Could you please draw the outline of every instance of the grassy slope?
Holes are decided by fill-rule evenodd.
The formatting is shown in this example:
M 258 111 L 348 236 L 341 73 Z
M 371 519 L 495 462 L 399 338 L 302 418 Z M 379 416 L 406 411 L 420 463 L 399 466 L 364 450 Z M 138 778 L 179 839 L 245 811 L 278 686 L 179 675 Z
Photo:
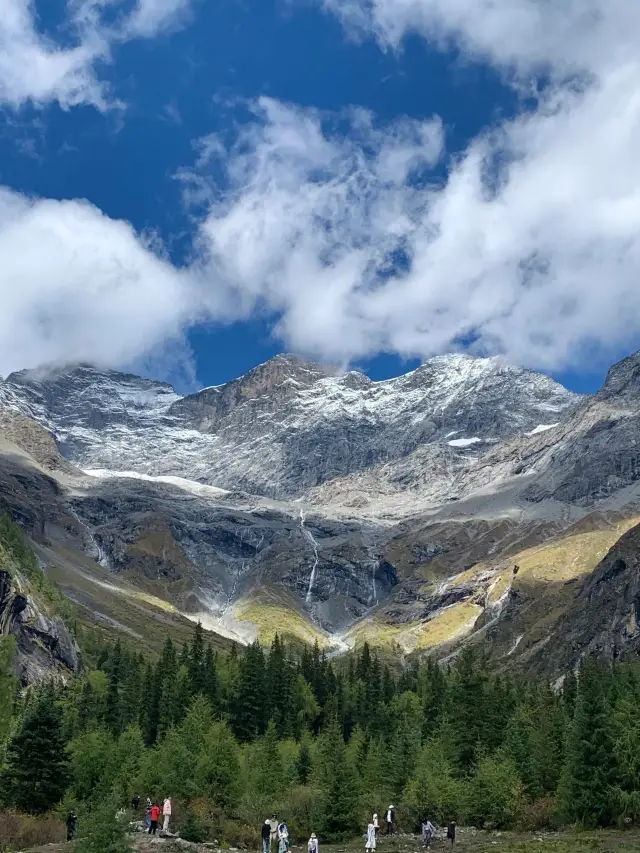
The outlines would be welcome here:
M 77 622 L 86 630 L 97 629 L 110 640 L 123 635 L 142 648 L 156 652 L 160 650 L 169 634 L 179 645 L 192 637 L 194 626 L 193 622 L 181 615 L 171 603 L 140 588 L 103 568 L 81 552 L 67 549 L 58 544 L 54 549 L 35 544 L 35 550 L 46 563 L 48 575 L 75 604 Z M 215 648 L 229 648 L 229 642 L 216 634 L 210 634 L 209 638 Z
M 573 589 L 567 582 L 591 573 L 621 536 L 640 521 L 640 517 L 630 517 L 601 528 L 574 533 L 534 547 L 528 548 L 510 557 L 508 561 L 482 562 L 456 576 L 449 583 L 454 586 L 487 578 L 486 605 L 495 605 L 510 588 L 534 598 L 538 606 L 530 606 L 526 614 L 514 627 L 524 631 L 531 631 L 537 637 L 545 637 L 549 627 L 572 601 Z M 482 596 L 475 594 L 467 599 L 444 609 L 427 622 L 413 622 L 401 625 L 388 623 L 379 615 L 371 616 L 355 627 L 349 634 L 357 643 L 367 641 L 374 646 L 398 646 L 408 652 L 430 649 L 456 641 L 470 631 L 483 610 Z M 517 564 L 520 569 L 515 577 L 512 567 Z

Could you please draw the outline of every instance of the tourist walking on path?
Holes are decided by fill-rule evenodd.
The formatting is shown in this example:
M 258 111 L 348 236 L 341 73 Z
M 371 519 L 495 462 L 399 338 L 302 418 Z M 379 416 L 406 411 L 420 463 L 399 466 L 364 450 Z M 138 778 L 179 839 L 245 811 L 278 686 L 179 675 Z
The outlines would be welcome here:
M 172 808 L 171 799 L 168 797 L 166 797 L 163 803 L 163 809 L 162 809 L 164 821 L 163 822 L 163 832 L 169 832 L 169 825 L 172 813 Z
M 453 849 L 456 839 L 456 824 L 455 820 L 451 820 L 448 825 L 447 832 L 447 838 L 451 843 L 451 848 Z
M 375 830 L 375 834 L 376 838 L 376 840 L 379 832 L 379 823 L 378 814 L 374 812 L 372 822 Z
M 152 802 L 149 797 L 147 799 L 145 811 L 145 824 L 148 831 L 151 825 L 151 815 L 150 817 L 152 806 Z
M 367 828 L 367 838 L 366 842 L 365 849 L 368 853 L 376 849 L 376 831 L 374 823 L 370 822 Z
M 269 853 L 270 849 L 271 841 L 271 828 L 269 819 L 266 819 L 262 827 L 261 833 L 262 841 L 262 849 L 263 853 Z
M 148 833 L 155 836 L 157 831 L 159 819 L 160 819 L 161 810 L 158 804 L 154 802 L 150 810 L 150 825 Z
M 66 821 L 67 837 L 67 841 L 71 841 L 75 834 L 77 823 L 77 815 L 74 810 L 70 810 L 67 816 Z
M 429 846 L 435 832 L 435 827 L 428 818 L 421 826 L 423 843 L 428 847 Z
M 138 795 L 136 794 L 135 793 L 131 800 L 131 807 L 132 811 L 136 812 L 137 811 L 139 807 L 140 799 Z
M 319 846 L 317 837 L 315 833 L 316 832 L 312 832 L 310 837 L 308 841 L 308 853 L 319 853 Z
M 390 805 L 387 811 L 386 816 L 387 835 L 392 835 L 394 832 L 395 815 L 394 806 Z

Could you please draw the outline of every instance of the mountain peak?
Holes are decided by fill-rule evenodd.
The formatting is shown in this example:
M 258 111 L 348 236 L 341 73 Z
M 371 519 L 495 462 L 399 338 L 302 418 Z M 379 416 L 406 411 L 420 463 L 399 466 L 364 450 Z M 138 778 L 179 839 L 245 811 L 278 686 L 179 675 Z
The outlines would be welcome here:
M 640 351 L 623 359 L 612 366 L 608 372 L 604 385 L 597 396 L 602 399 L 608 399 L 614 396 L 627 399 L 631 397 L 636 398 L 640 401 Z

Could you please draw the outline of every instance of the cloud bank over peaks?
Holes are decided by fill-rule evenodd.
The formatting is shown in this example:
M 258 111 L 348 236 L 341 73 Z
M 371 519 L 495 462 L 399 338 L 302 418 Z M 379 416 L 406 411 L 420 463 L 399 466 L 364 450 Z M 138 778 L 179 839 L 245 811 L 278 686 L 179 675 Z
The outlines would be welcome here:
M 98 63 L 111 61 L 113 46 L 139 37 L 150 38 L 183 19 L 188 10 L 189 0 L 138 0 L 132 10 L 120 16 L 116 25 L 107 26 L 103 19 L 104 9 L 124 6 L 124 0 L 69 0 L 67 26 L 73 34 L 75 43 L 71 46 L 57 42 L 53 37 L 43 35 L 37 26 L 38 12 L 35 0 L 3 0 L 0 4 L 0 104 L 16 109 L 28 102 L 38 106 L 57 101 L 63 109 L 86 103 L 104 111 L 111 102 L 109 93 L 97 74 Z
M 255 104 L 252 117 L 231 140 L 216 135 L 200 141 L 194 169 L 181 172 L 186 190 L 207 208 L 197 223 L 192 264 L 187 269 L 173 266 L 159 247 L 140 238 L 127 223 L 112 221 L 86 202 L 29 200 L 6 189 L 0 196 L 0 264 L 4 304 L 0 320 L 0 373 L 46 361 L 81 360 L 116 366 L 134 363 L 162 364 L 186 329 L 200 322 L 270 315 L 284 346 L 341 365 L 385 350 L 424 358 L 465 345 L 480 353 L 500 353 L 512 361 L 539 368 L 592 367 L 598 354 L 605 358 L 632 344 L 640 333 L 640 124 L 639 69 L 627 63 L 586 88 L 549 89 L 538 110 L 505 123 L 473 141 L 456 162 L 447 162 L 441 121 L 403 118 L 383 126 L 363 109 L 332 116 L 265 98 Z M 226 170 L 222 186 L 213 178 Z
M 330 133 L 320 115 L 267 100 L 260 101 L 259 121 L 244 129 L 237 144 L 223 150 L 231 186 L 203 223 L 201 240 L 211 268 L 244 313 L 261 304 L 280 315 L 276 331 L 294 348 L 343 362 L 385 350 L 425 357 L 471 342 L 475 352 L 503 354 L 516 362 L 552 370 L 577 364 L 588 351 L 610 352 L 628 345 L 640 331 L 638 276 L 640 272 L 640 167 L 635 153 L 640 143 L 640 107 L 637 67 L 625 66 L 585 89 L 549 89 L 537 112 L 511 120 L 473 141 L 462 158 L 450 164 L 446 182 L 429 183 L 429 169 L 442 153 L 442 129 L 438 121 L 403 120 L 381 129 L 366 112 L 353 112 L 348 132 Z M 221 151 L 219 138 L 210 150 Z

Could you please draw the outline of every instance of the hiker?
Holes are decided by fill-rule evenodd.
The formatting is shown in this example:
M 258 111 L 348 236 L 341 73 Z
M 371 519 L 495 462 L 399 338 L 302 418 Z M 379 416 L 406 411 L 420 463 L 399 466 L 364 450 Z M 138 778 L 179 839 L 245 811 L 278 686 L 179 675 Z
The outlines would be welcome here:
M 423 822 L 421 827 L 422 833 L 422 840 L 426 847 L 429 847 L 431 841 L 435 832 L 435 827 L 428 818 L 425 822 Z
M 379 825 L 378 814 L 374 812 L 372 821 L 375 831 L 375 836 L 377 840 L 377 838 L 379 831 Z
M 280 823 L 278 829 L 279 849 L 278 853 L 288 853 L 289 847 L 289 838 L 288 829 L 285 821 Z
M 271 827 L 269 819 L 266 819 L 262 827 L 261 835 L 262 837 L 262 847 L 263 853 L 269 853 L 270 849 L 271 841 Z
M 147 799 L 145 811 L 145 825 L 148 831 L 150 830 L 151 822 L 151 817 L 150 815 L 152 807 L 152 802 L 149 797 Z
M 270 821 L 269 820 L 271 830 L 270 839 L 269 853 L 271 853 L 272 845 L 277 841 L 278 835 L 278 827 L 279 823 L 276 815 L 274 813 Z
M 368 853 L 376 849 L 376 829 L 373 821 L 368 824 L 367 831 L 367 838 L 366 842 L 365 849 Z
M 448 825 L 447 832 L 447 837 L 451 842 L 452 850 L 455 844 L 456 836 L 456 824 L 455 820 L 451 820 Z
M 77 822 L 77 816 L 76 812 L 72 808 L 69 812 L 66 819 L 67 839 L 68 842 L 72 840 L 75 834 Z
M 390 835 L 394 833 L 394 827 L 395 815 L 394 806 L 390 805 L 387 811 L 386 816 L 387 835 Z
M 160 807 L 157 802 L 154 802 L 150 810 L 150 824 L 149 828 L 148 833 L 155 836 L 157 831 L 161 811 Z
M 310 837 L 308 841 L 308 853 L 319 853 L 319 846 L 317 837 L 315 833 L 316 832 L 312 832 Z
M 139 796 L 135 793 L 131 800 L 131 808 L 134 812 L 138 810 L 139 806 L 140 800 Z
M 162 811 L 164 820 L 163 821 L 163 832 L 167 833 L 169 830 L 169 824 L 172 812 L 172 808 L 171 799 L 168 797 L 166 797 L 163 803 L 163 807 Z

